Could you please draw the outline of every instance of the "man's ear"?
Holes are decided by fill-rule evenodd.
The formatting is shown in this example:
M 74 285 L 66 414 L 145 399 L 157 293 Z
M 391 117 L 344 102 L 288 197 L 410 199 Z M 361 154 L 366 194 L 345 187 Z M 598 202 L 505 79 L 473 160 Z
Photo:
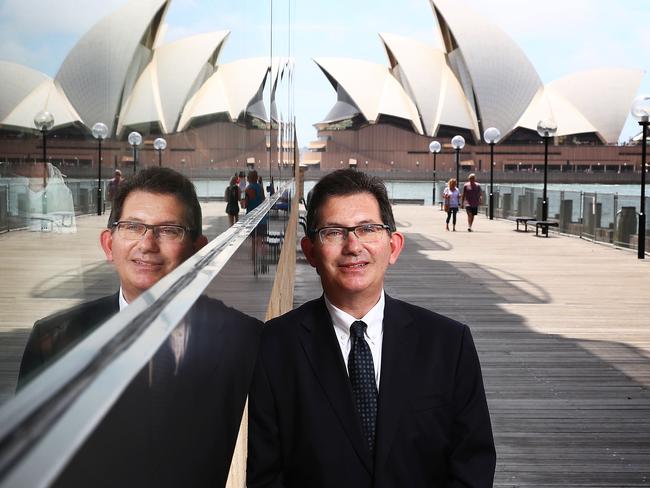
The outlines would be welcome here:
M 316 268 L 315 248 L 314 244 L 310 238 L 305 235 L 301 240 L 301 247 L 304 255 L 311 266 Z
M 390 242 L 391 252 L 389 259 L 390 265 L 395 264 L 403 248 L 404 244 L 404 236 L 399 232 L 391 232 Z
M 113 261 L 112 250 L 112 232 L 108 229 L 104 229 L 100 235 L 100 244 L 105 254 L 108 261 Z
M 208 241 L 207 237 L 203 235 L 200 235 L 194 242 L 193 244 L 194 252 L 195 253 L 206 245 L 207 245 Z

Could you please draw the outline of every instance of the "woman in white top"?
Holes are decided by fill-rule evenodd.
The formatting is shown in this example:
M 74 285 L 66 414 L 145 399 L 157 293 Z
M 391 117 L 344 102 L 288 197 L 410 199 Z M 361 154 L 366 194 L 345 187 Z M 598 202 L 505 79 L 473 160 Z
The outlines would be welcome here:
M 443 193 L 443 197 L 445 201 L 444 207 L 447 213 L 446 224 L 446 230 L 449 231 L 449 223 L 453 215 L 453 231 L 456 231 L 456 218 L 460 203 L 460 193 L 457 187 L 457 182 L 455 178 L 451 178 L 448 182 L 448 184 Z

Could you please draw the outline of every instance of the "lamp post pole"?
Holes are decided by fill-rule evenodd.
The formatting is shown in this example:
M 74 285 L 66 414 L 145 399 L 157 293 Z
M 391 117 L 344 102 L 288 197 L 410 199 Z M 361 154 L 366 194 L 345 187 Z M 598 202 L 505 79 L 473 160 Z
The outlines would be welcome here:
M 102 174 L 101 170 L 102 162 L 102 140 L 106 138 L 108 134 L 108 128 L 103 122 L 96 122 L 92 128 L 92 134 L 98 141 L 98 164 L 97 209 L 97 216 L 102 214 L 103 201 L 102 196 Z
M 642 95 L 636 98 L 632 106 L 631 113 L 638 121 L 642 127 L 641 154 L 641 189 L 638 228 L 638 243 L 637 247 L 638 253 L 638 259 L 645 259 L 646 224 L 645 203 L 645 197 L 647 153 L 647 147 L 648 127 L 650 124 L 650 95 Z
M 433 162 L 432 185 L 432 205 L 435 206 L 436 200 L 436 156 L 441 150 L 442 147 L 439 141 L 432 141 L 429 145 L 429 150 L 433 155 Z
M 133 149 L 133 173 L 135 176 L 137 169 L 137 148 L 142 142 L 142 137 L 140 133 L 136 131 L 132 131 L 128 136 L 128 141 L 131 145 Z
M 494 146 L 501 137 L 500 131 L 494 127 L 490 127 L 484 131 L 484 139 L 490 146 L 490 182 L 489 205 L 489 219 L 493 221 L 494 211 L 494 202 L 493 181 L 494 159 Z
M 542 220 L 546 221 L 548 217 L 548 210 L 547 191 L 548 169 L 548 147 L 549 137 L 544 135 L 544 169 L 543 190 L 542 213 Z
M 163 166 L 162 165 L 162 151 L 166 149 L 167 145 L 167 143 L 165 139 L 161 137 L 154 139 L 153 145 L 154 149 L 158 152 L 158 157 L 159 167 Z
M 456 152 L 456 176 L 457 186 L 460 182 L 459 174 L 460 164 L 460 152 L 465 144 L 465 140 L 461 135 L 457 135 L 452 138 L 451 143 Z
M 641 189 L 638 234 L 638 259 L 645 259 L 645 235 L 646 225 L 645 202 L 646 169 L 647 139 L 649 123 L 647 115 L 645 120 L 639 123 L 642 125 L 642 153 L 641 176 Z
M 47 214 L 47 194 L 46 190 L 47 180 L 47 151 L 46 147 L 47 143 L 47 132 L 54 126 L 54 115 L 47 111 L 40 111 L 35 115 L 34 120 L 35 127 L 41 132 L 43 144 L 43 183 L 42 206 L 42 213 Z
M 549 139 L 553 137 L 557 131 L 557 125 L 552 119 L 543 119 L 538 122 L 537 127 L 537 132 L 544 140 L 544 177 L 543 188 L 542 211 L 542 221 L 546 221 L 548 217 L 547 181 L 548 177 L 548 147 Z

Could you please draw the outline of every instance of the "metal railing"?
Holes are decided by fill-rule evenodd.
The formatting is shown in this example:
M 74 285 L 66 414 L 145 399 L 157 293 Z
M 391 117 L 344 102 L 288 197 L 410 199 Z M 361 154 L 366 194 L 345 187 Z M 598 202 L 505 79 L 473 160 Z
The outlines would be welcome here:
M 638 212 L 640 200 L 638 196 L 604 193 L 551 190 L 547 192 L 549 208 L 548 212 L 549 218 L 559 221 L 558 232 L 575 235 L 598 242 L 609 243 L 617 246 L 636 249 L 638 245 Z M 541 220 L 542 210 L 542 189 L 497 185 L 494 192 L 495 216 L 505 218 L 516 216 L 529 216 Z M 646 198 L 646 209 L 650 203 L 650 198 Z

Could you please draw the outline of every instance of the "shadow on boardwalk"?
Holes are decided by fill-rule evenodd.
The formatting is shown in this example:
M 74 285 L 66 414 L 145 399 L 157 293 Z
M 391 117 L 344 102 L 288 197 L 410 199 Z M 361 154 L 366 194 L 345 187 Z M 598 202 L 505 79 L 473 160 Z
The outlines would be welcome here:
M 521 277 L 484 267 L 474 263 L 445 261 L 452 246 L 444 241 L 433 241 L 421 234 L 406 233 L 406 246 L 397 264 L 387 274 L 386 293 L 443 314 L 470 325 L 480 355 L 497 448 L 498 458 L 495 486 L 504 487 L 530 486 L 579 487 L 589 486 L 600 487 L 649 486 L 650 480 L 650 396 L 646 386 L 650 377 L 650 361 L 640 350 L 617 343 L 588 340 L 576 340 L 552 334 L 540 334 L 532 329 L 529 318 L 506 311 L 506 305 L 525 304 L 535 307 L 549 306 L 549 295 L 545 290 Z M 295 299 L 296 306 L 321 294 L 320 284 L 314 270 L 304 262 L 298 265 Z

